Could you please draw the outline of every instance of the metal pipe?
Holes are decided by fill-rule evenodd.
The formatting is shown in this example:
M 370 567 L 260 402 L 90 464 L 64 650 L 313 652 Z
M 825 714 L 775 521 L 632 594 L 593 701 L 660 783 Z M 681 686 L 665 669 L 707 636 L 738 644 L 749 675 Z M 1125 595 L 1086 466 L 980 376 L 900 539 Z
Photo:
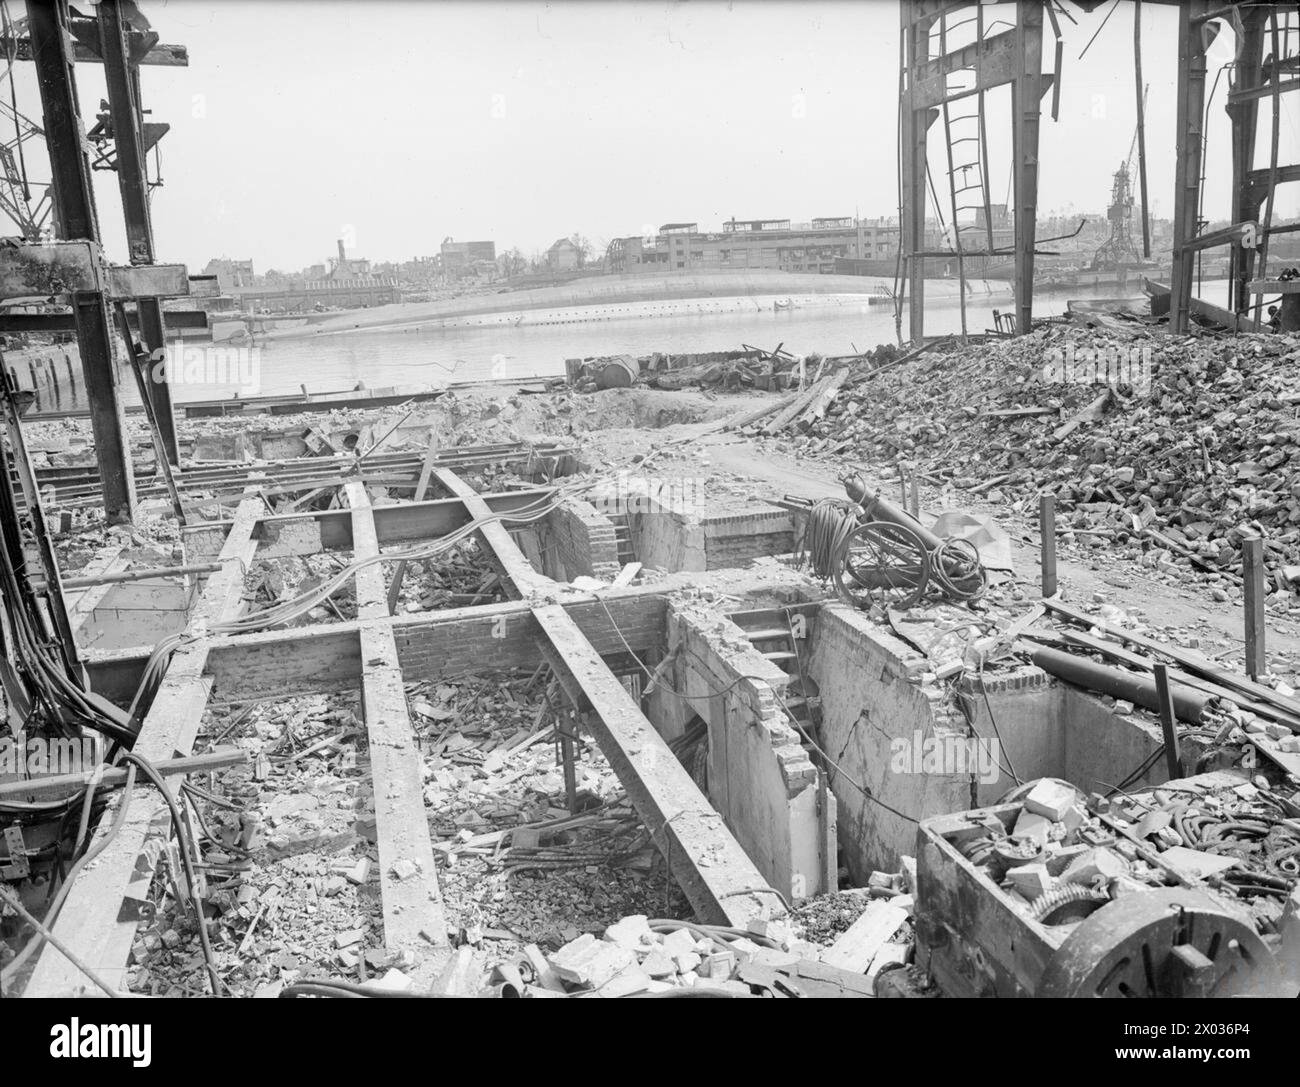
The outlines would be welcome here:
M 1042 646 L 1031 654 L 1031 662 L 1048 673 L 1079 686 L 1131 702 L 1154 712 L 1160 712 L 1160 699 L 1154 679 L 1102 664 L 1072 653 Z M 1194 690 L 1180 684 L 1170 684 L 1170 693 L 1177 718 L 1197 725 L 1203 722 L 1206 709 L 1214 696 Z
M 861 476 L 854 476 L 844 481 L 846 493 L 853 502 L 863 507 L 868 521 L 876 520 L 892 522 L 912 530 L 921 540 L 927 549 L 932 552 L 943 545 L 943 541 L 927 529 L 915 518 L 902 509 L 878 495 L 869 492 Z
M 130 582 L 195 574 L 208 574 L 219 572 L 222 568 L 219 563 L 209 563 L 122 571 L 79 578 L 61 579 L 62 589 L 78 589 L 107 584 L 123 582 Z

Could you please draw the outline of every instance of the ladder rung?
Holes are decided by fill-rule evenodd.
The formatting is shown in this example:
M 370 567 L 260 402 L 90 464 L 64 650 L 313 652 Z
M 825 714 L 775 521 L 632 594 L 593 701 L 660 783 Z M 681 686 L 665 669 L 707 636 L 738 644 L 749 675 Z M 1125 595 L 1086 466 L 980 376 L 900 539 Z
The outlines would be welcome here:
M 762 653 L 766 659 L 774 662 L 797 659 L 797 654 L 792 651 L 775 651 Z

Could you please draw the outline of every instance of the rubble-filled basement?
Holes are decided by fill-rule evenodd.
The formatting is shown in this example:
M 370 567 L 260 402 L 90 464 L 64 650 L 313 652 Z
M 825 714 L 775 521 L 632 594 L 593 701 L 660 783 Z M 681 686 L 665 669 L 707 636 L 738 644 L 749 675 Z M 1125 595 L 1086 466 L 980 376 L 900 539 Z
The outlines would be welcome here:
M 5 775 L 0 792 L 6 811 L 59 813 L 15 819 L 5 840 L 30 858 L 6 899 L 4 984 L 10 994 L 297 995 L 388 989 L 467 995 L 614 997 L 696 990 L 723 995 L 910 996 L 1293 992 L 1300 855 L 1300 711 L 1292 532 L 1271 530 L 1258 606 L 1268 623 L 1267 670 L 1244 671 L 1245 569 L 1231 533 L 1205 545 L 1164 518 L 1137 526 L 1122 513 L 1160 486 L 1139 449 L 1110 463 L 1108 481 L 1065 469 L 1068 441 L 1025 465 L 981 457 L 958 466 L 912 439 L 907 458 L 860 463 L 840 455 L 861 426 L 857 384 L 910 381 L 937 365 L 961 375 L 963 350 L 859 367 L 820 417 L 789 415 L 817 389 L 780 391 L 790 368 L 774 359 L 775 388 L 726 394 L 638 387 L 591 392 L 560 386 L 523 396 L 512 385 L 457 388 L 417 410 L 338 411 L 250 421 L 181 420 L 181 448 L 205 453 L 175 474 L 183 524 L 168 492 L 147 489 L 133 525 L 111 526 L 83 495 L 96 476 L 81 419 L 24 422 L 19 446 L 39 489 L 32 513 L 48 528 L 69 626 L 96 705 L 133 736 L 130 754 L 99 775 Z M 968 415 L 969 384 L 931 399 L 923 409 L 970 449 L 997 450 L 1007 424 L 996 406 Z M 1064 327 L 981 349 L 990 404 L 1020 399 L 1016 360 L 1056 336 L 1098 343 L 1098 333 Z M 1194 517 L 1238 519 L 1233 462 L 1213 460 Z M 332 448 L 364 428 L 386 438 L 382 462 Z M 1261 442 L 1292 456 L 1291 438 L 1254 428 L 1235 441 L 1262 461 Z M 1060 504 L 1052 548 L 1042 548 L 1039 492 Z M 1090 389 L 1045 389 L 1067 422 Z M 1300 341 L 1270 337 L 1259 350 L 1294 365 Z M 1207 333 L 1184 349 L 1225 366 L 1219 340 Z M 1173 904 L 1201 920 L 1190 935 L 1167 928 Z M 1141 405 L 1121 401 L 1104 418 L 1117 431 Z M 1062 425 L 1034 414 L 1021 442 Z M 222 448 L 231 431 L 254 452 Z
M 841 999 L 1080 998 L 1300 996 L 1300 381 L 1300 223 L 1274 191 L 1300 178 L 1279 152 L 1282 106 L 1300 90 L 1300 29 L 1286 3 L 1152 4 L 1179 36 L 1162 54 L 1151 118 L 1172 118 L 1174 210 L 1152 245 L 1143 76 L 1099 247 L 1085 254 L 1038 215 L 1039 117 L 1061 113 L 1063 45 L 1111 18 L 1096 2 L 902 3 L 872 45 L 899 33 L 897 161 L 883 167 L 896 217 L 735 220 L 715 234 L 681 221 L 597 248 L 575 231 L 532 259 L 447 235 L 437 255 L 396 262 L 359 258 L 351 225 L 327 264 L 257 276 L 251 259 L 213 258 L 202 275 L 156 259 L 150 209 L 164 124 L 140 105 L 140 65 L 184 69 L 186 47 L 164 44 L 131 0 L 32 0 L 0 25 L 11 88 L 40 98 L 40 127 L 7 106 L 0 212 L 32 215 L 23 139 L 45 140 L 53 211 L 0 243 L 0 991 L 7 998 L 272 998 L 325 1017 L 330 998 Z M 329 93 L 329 185 L 249 146 L 217 149 L 207 173 L 266 158 L 276 192 L 308 205 L 374 158 L 351 145 L 418 95 L 389 90 L 361 123 L 344 109 L 385 83 L 352 62 L 377 42 L 320 5 L 306 22 L 347 61 L 346 94 Z M 1228 219 L 1204 211 L 1208 71 L 1224 74 L 1231 153 Z M 531 67 L 511 63 L 511 104 L 571 171 L 583 148 L 546 127 L 591 91 L 523 113 Z M 116 171 L 129 263 L 108 260 L 90 172 Z M 443 76 L 431 32 L 374 64 Z M 478 155 L 451 144 L 420 202 L 454 209 L 443 190 Z M 103 108 L 88 130 L 78 106 L 76 66 L 102 65 Z M 1005 203 L 992 203 L 988 130 L 1012 151 Z M 379 216 L 402 202 L 389 174 L 356 213 Z M 526 171 L 477 166 L 493 215 L 512 209 L 488 184 Z M 427 244 L 424 209 L 400 223 L 403 253 Z M 246 384 L 207 372 L 234 357 L 260 369 Z M 680 172 L 705 191 L 708 171 L 683 143 Z M 307 70 L 291 109 L 321 114 Z M 491 89 L 493 133 L 519 123 Z M 406 367 L 426 383 L 405 392 L 381 383 Z M 1062 1020 L 1028 1036 L 1073 1047 Z M 851 355 L 803 349 L 798 335 L 849 346 Z M 527 168 L 540 207 L 554 168 Z M 369 1062 L 392 1047 L 378 1033 L 356 1047 Z M 589 184 L 619 195 L 642 170 Z M 1006 91 L 1012 109 L 985 117 L 985 95 Z M 717 54 L 682 46 L 681 73 Z M 474 23 L 465 6 L 441 4 L 437 17 Z M 639 354 L 651 329 L 665 329 L 665 349 Z M 1083 293 L 1034 312 L 1035 294 Z M 727 177 L 763 174 L 735 157 Z

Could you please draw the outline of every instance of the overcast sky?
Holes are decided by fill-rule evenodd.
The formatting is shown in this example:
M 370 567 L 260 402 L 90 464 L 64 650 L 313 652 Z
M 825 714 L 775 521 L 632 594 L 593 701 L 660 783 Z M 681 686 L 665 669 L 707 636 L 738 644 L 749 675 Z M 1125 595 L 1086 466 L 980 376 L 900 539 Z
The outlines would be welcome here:
M 258 269 L 294 270 L 335 253 L 335 238 L 346 236 L 350 254 L 378 260 L 433 254 L 443 238 L 488 239 L 531 252 L 577 230 L 598 243 L 681 219 L 715 227 L 725 219 L 895 213 L 898 5 L 887 0 L 577 3 L 257 0 L 142 0 L 140 5 L 164 40 L 188 46 L 190 67 L 143 69 L 144 103 L 173 128 L 162 144 L 164 186 L 152 203 L 160 259 L 184 260 L 197 270 L 210 256 L 252 257 Z M 1042 125 L 1040 213 L 1067 208 L 1104 213 L 1113 172 L 1129 152 L 1135 124 L 1132 4 L 1123 0 L 1082 60 L 1079 55 L 1112 6 L 1089 15 L 1066 2 L 1064 69 L 1059 122 Z M 1143 18 L 1150 186 L 1156 215 L 1172 213 L 1176 11 L 1164 4 L 1146 4 Z M 1211 110 L 1207 213 L 1227 214 L 1228 135 L 1222 82 Z M 1005 201 L 1011 175 L 1006 90 L 990 100 L 992 199 Z M 100 221 L 111 253 L 121 255 L 120 205 L 113 175 L 99 174 Z M 88 124 L 103 89 L 97 67 L 76 66 Z M 39 102 L 27 66 L 19 81 L 20 107 L 39 119 Z M 930 147 L 936 183 L 943 192 L 946 162 L 937 138 Z M 1284 153 L 1297 142 L 1295 109 L 1283 115 Z M 1051 68 L 1051 29 L 1043 63 Z

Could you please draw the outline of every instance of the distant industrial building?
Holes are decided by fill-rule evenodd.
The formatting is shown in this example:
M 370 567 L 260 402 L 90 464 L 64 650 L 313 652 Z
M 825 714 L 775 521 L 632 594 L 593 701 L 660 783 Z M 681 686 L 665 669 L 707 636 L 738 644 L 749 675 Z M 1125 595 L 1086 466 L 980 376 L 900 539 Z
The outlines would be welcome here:
M 323 306 L 345 308 L 356 308 L 387 304 L 401 300 L 397 278 L 393 275 L 372 273 L 369 259 L 347 257 L 343 243 L 340 239 L 337 243 L 338 257 L 331 259 L 329 272 L 322 278 L 304 280 L 301 289 L 306 307 Z
M 372 272 L 369 259 L 347 256 L 342 241 L 337 241 L 338 255 L 330 260 L 328 268 L 322 264 L 312 265 L 301 273 L 254 276 L 252 261 L 235 261 L 222 258 L 209 260 L 204 274 L 216 275 L 223 296 L 236 300 L 236 304 L 261 311 L 284 313 L 304 312 L 326 308 L 358 308 L 389 304 L 400 300 L 401 292 L 396 275 Z
M 645 266 L 672 271 L 714 268 L 730 270 L 771 269 L 794 272 L 833 273 L 837 258 L 894 259 L 898 233 L 897 224 L 883 219 L 868 220 L 848 216 L 816 218 L 806 223 L 793 223 L 787 219 L 728 220 L 718 232 L 701 231 L 695 222 L 665 223 L 652 240 L 636 237 L 614 239 L 607 253 L 610 271 L 631 272 Z

